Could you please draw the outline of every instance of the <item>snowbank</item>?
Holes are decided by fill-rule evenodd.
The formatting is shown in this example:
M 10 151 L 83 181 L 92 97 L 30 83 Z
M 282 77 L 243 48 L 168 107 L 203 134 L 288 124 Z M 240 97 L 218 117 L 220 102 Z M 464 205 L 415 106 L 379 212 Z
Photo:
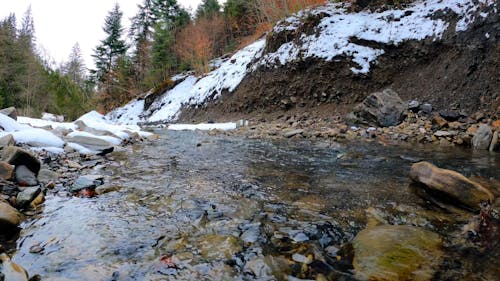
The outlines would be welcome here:
M 363 40 L 392 45 L 397 45 L 408 40 L 422 40 L 426 38 L 440 39 L 444 32 L 450 27 L 450 23 L 446 22 L 435 15 L 452 12 L 456 13 L 460 19 L 454 27 L 455 31 L 465 31 L 474 20 L 474 16 L 481 5 L 476 4 L 474 0 L 429 0 L 427 1 L 419 1 L 410 7 L 402 10 L 389 10 L 377 13 L 372 13 L 364 11 L 356 13 L 348 13 L 345 4 L 338 3 L 330 4 L 318 9 L 303 11 L 281 22 L 273 29 L 274 33 L 297 31 L 305 22 L 304 18 L 325 14 L 329 15 L 322 18 L 316 30 L 312 35 L 302 34 L 300 40 L 283 44 L 276 52 L 265 54 L 259 64 L 268 66 L 277 65 L 282 65 L 308 57 L 315 57 L 330 61 L 337 57 L 345 56 L 351 58 L 358 66 L 350 69 L 354 74 L 369 73 L 371 64 L 375 63 L 377 58 L 384 53 L 384 50 L 370 47 L 355 43 Z M 493 4 L 495 0 L 479 0 L 483 7 Z
M 66 145 L 73 148 L 81 153 L 99 153 L 96 149 L 83 144 L 67 142 L 63 139 L 73 140 L 82 137 L 93 139 L 103 140 L 110 144 L 115 146 L 121 144 L 123 140 L 129 139 L 131 135 L 136 133 L 143 137 L 148 137 L 153 134 L 141 131 L 140 127 L 133 125 L 119 125 L 113 124 L 104 116 L 94 111 L 84 115 L 73 123 L 62 123 L 25 117 L 18 117 L 18 121 L 12 119 L 6 115 L 0 114 L 0 127 L 4 129 L 0 132 L 0 137 L 11 135 L 16 143 L 31 146 L 33 150 L 38 151 L 43 150 L 55 153 L 63 153 Z M 71 132 L 64 136 L 58 136 L 50 130 L 56 131 L 61 128 Z
M 265 40 L 261 39 L 234 54 L 231 58 L 220 63 L 220 67 L 201 78 L 192 75 L 185 77 L 179 77 L 178 80 L 185 79 L 175 87 L 165 93 L 161 99 L 155 101 L 146 112 L 140 114 L 140 108 L 144 109 L 144 100 L 134 100 L 125 106 L 117 109 L 108 114 L 107 117 L 115 123 L 124 124 L 136 124 L 142 122 L 156 122 L 160 121 L 169 122 L 175 120 L 178 116 L 182 107 L 186 105 L 197 105 L 201 104 L 210 98 L 216 99 L 226 90 L 230 92 L 236 89 L 247 73 L 249 68 L 249 64 L 255 59 L 260 57 L 265 44 Z M 147 118 L 141 117 L 141 115 L 148 116 Z

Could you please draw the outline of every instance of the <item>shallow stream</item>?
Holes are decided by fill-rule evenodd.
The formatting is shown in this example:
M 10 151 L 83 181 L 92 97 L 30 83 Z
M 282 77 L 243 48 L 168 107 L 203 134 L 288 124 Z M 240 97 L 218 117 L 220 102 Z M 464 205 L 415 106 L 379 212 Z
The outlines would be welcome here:
M 161 139 L 151 144 L 130 146 L 111 156 L 115 161 L 103 171 L 107 184 L 118 186 L 120 190 L 89 199 L 48 195 L 42 214 L 24 223 L 13 260 L 27 269 L 30 275 L 39 274 L 45 280 L 272 280 L 315 279 L 319 273 L 349 280 L 353 277 L 348 266 L 331 267 L 331 261 L 337 260 L 343 243 L 350 241 L 367 223 L 367 209 L 375 210 L 392 224 L 412 224 L 438 232 L 446 238 L 446 232 L 459 227 L 460 221 L 456 216 L 441 211 L 414 194 L 407 176 L 412 163 L 421 160 L 430 161 L 440 167 L 456 170 L 468 176 L 498 177 L 500 158 L 498 154 L 432 146 L 385 146 L 375 143 L 355 143 L 346 145 L 337 143 L 289 141 L 276 142 L 244 139 L 238 137 L 214 136 L 199 132 L 175 132 L 157 131 Z M 457 268 L 447 264 L 443 270 L 456 270 L 456 276 L 465 276 L 481 257 L 470 255 L 464 266 Z M 41 253 L 29 253 L 35 245 L 44 249 Z M 328 271 L 338 271 L 337 275 L 328 275 Z

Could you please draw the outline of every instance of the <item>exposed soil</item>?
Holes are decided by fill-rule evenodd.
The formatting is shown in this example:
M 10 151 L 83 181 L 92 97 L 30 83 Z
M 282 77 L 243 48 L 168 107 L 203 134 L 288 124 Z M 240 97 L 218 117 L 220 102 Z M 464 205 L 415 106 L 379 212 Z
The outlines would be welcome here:
M 319 117 L 343 116 L 355 105 L 371 93 L 389 87 L 396 91 L 404 101 L 416 100 L 429 103 L 437 110 L 452 110 L 470 114 L 481 111 L 491 118 L 498 119 L 500 114 L 500 15 L 493 15 L 476 23 L 468 31 L 456 34 L 453 30 L 449 30 L 438 43 L 431 40 L 405 42 L 399 46 L 383 45 L 375 42 L 365 41 L 355 43 L 384 49 L 386 53 L 379 58 L 377 65 L 372 66 L 371 72 L 367 75 L 354 75 L 349 68 L 356 65 L 347 58 L 340 58 L 327 62 L 322 60 L 306 59 L 300 62 L 277 68 L 261 68 L 246 77 L 234 92 L 224 94 L 218 99 L 198 108 L 187 108 L 180 117 L 181 122 L 223 121 L 239 119 L 273 119 L 278 116 L 308 112 Z

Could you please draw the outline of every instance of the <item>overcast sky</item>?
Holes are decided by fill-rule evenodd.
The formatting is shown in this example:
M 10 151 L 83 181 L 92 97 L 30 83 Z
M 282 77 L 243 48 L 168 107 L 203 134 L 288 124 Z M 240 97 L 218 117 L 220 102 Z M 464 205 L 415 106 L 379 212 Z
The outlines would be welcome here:
M 137 4 L 144 2 L 141 0 L 0 0 L 0 19 L 3 19 L 11 13 L 15 13 L 19 24 L 25 12 L 31 3 L 32 12 L 35 24 L 35 30 L 38 46 L 47 54 L 54 59 L 56 63 L 67 60 L 72 47 L 77 42 L 79 43 L 86 63 L 89 68 L 93 67 L 93 61 L 91 57 L 92 51 L 105 36 L 102 30 L 104 19 L 115 3 L 119 4 L 124 14 L 122 23 L 128 27 L 130 24 L 130 18 L 136 14 L 137 10 Z M 183 7 L 195 9 L 202 0 L 177 0 Z

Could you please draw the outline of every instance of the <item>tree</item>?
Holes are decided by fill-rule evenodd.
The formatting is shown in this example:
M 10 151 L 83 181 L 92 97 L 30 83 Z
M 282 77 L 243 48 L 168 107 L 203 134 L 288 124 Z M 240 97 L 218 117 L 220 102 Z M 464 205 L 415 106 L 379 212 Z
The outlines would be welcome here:
M 93 56 L 96 64 L 96 69 L 92 71 L 96 81 L 99 82 L 110 81 L 107 76 L 112 75 L 113 68 L 117 66 L 117 59 L 126 54 L 127 48 L 125 42 L 122 38 L 124 30 L 121 22 L 123 14 L 117 2 L 111 11 L 110 11 L 105 19 L 103 30 L 107 35 L 105 39 L 101 40 L 101 44 L 96 47 L 95 52 Z
M 79 43 L 75 43 L 75 45 L 73 46 L 67 62 L 63 65 L 62 72 L 63 75 L 67 75 L 73 82 L 82 87 L 84 87 L 86 82 L 86 69 L 85 64 L 83 60 Z
M 221 7 L 217 0 L 202 0 L 196 11 L 196 18 L 200 18 L 203 17 L 208 18 L 212 18 L 212 17 L 220 14 L 221 8 Z
M 147 73 L 151 67 L 151 47 L 153 39 L 155 20 L 152 12 L 153 6 L 153 0 L 144 0 L 142 5 L 138 5 L 138 13 L 133 17 L 129 35 L 131 39 L 134 50 L 132 59 L 135 79 L 135 84 L 142 84 L 145 78 Z

